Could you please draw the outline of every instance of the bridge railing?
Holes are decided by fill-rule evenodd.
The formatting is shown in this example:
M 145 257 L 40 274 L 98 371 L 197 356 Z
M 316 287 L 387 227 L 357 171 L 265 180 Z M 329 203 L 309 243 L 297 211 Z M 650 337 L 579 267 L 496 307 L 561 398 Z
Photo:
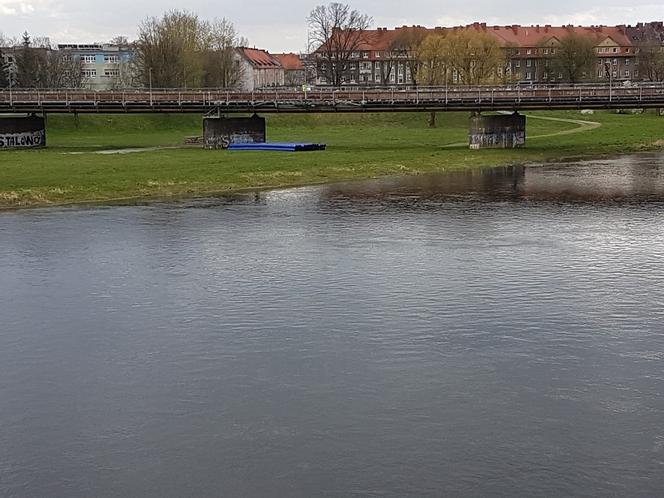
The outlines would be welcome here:
M 566 102 L 629 101 L 645 101 L 664 98 L 664 83 L 644 83 L 630 86 L 617 85 L 537 86 L 521 86 L 517 85 L 464 87 L 459 86 L 403 88 L 354 88 L 344 89 L 324 88 L 304 89 L 278 88 L 264 89 L 248 92 L 214 89 L 196 89 L 192 90 L 162 89 L 110 90 L 106 91 L 49 89 L 26 89 L 0 90 L 0 104 L 8 105 L 27 104 L 47 107 L 52 104 L 68 106 L 141 106 L 156 107 L 164 105 L 175 106 L 194 106 L 208 107 L 240 105 L 254 106 L 277 105 L 331 105 L 361 106 L 371 104 L 417 105 L 458 103 L 499 104 L 511 103 L 515 105 L 526 102 L 562 103 Z

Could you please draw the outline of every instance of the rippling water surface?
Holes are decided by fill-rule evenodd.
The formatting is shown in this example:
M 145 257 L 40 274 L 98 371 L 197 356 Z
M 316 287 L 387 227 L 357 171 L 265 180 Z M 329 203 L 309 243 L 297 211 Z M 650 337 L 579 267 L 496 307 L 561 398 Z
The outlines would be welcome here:
M 300 189 L 225 198 L 124 207 L 35 210 L 0 214 L 0 497 L 367 496 L 661 496 L 664 489 L 664 156 L 644 156 L 581 163 L 491 170 Z

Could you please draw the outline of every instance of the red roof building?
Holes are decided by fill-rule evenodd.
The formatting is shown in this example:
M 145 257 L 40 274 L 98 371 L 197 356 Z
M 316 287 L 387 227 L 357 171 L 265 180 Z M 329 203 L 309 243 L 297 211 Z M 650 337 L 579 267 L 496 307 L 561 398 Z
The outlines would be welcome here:
M 656 33 L 664 32 L 661 23 L 647 23 L 638 30 L 623 26 L 556 26 L 546 25 L 522 26 L 518 25 L 490 26 L 484 23 L 474 23 L 469 25 L 451 28 L 427 28 L 420 26 L 404 26 L 390 30 L 383 28 L 365 31 L 363 41 L 351 55 L 347 74 L 343 83 L 366 85 L 413 85 L 411 71 L 414 61 L 414 54 L 397 49 L 395 42 L 406 30 L 419 32 L 424 34 L 443 33 L 453 30 L 473 30 L 486 33 L 495 38 L 501 48 L 506 52 L 506 66 L 497 70 L 503 72 L 504 80 L 526 82 L 554 82 L 563 81 L 563 74 L 552 74 L 548 61 L 555 56 L 557 47 L 563 39 L 571 35 L 576 35 L 593 40 L 596 58 L 594 66 L 584 73 L 583 79 L 591 81 L 622 80 L 640 80 L 638 69 L 637 44 L 634 38 L 640 36 L 657 37 Z M 320 66 L 322 58 L 323 47 L 314 53 Z M 327 83 L 321 72 L 318 76 L 318 83 Z
M 284 86 L 284 70 L 279 60 L 264 50 L 253 48 L 241 47 L 237 49 L 238 60 L 241 70 L 241 88 L 246 91 L 251 91 L 262 88 L 280 86 Z
M 284 53 L 280 54 L 273 54 L 273 57 L 280 63 L 284 70 L 285 82 L 285 86 L 294 86 L 298 87 L 306 83 L 306 69 L 303 61 L 298 54 L 290 53 Z

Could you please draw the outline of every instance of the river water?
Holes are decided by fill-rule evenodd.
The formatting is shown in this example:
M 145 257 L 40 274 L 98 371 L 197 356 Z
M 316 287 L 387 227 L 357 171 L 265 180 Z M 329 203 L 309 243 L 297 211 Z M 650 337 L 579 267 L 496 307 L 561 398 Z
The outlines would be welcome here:
M 0 497 L 70 497 L 555 496 L 661 496 L 664 491 L 664 155 L 645 155 L 577 163 L 474 171 L 135 206 L 61 208 L 0 214 Z

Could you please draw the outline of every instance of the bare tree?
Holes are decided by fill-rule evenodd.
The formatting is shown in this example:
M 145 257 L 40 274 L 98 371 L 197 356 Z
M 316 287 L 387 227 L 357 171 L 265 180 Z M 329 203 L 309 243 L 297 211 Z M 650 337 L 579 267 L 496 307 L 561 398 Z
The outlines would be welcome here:
M 419 27 L 410 27 L 408 28 L 400 28 L 390 44 L 390 52 L 400 58 L 405 59 L 408 66 L 413 84 L 416 85 L 419 83 L 419 76 L 420 62 L 417 56 L 420 47 L 428 35 L 427 29 Z
M 83 86 L 82 63 L 80 58 L 76 58 L 58 51 L 48 50 L 43 53 L 41 61 L 40 74 L 40 86 L 47 88 L 80 88 Z
M 643 78 L 652 81 L 664 81 L 664 46 L 658 41 L 653 40 L 651 41 L 647 41 L 639 45 L 637 49 L 638 50 L 639 70 Z
M 112 45 L 125 47 L 126 46 L 130 46 L 131 44 L 126 36 L 120 36 L 122 35 L 114 37 L 110 40 L 110 44 Z
M 354 52 L 358 52 L 366 40 L 367 36 L 366 32 L 373 21 L 371 17 L 352 9 L 349 5 L 333 2 L 327 5 L 321 5 L 312 10 L 307 20 L 310 28 L 310 40 L 320 46 L 316 52 L 318 56 L 318 70 L 335 86 L 341 85 L 345 77 L 349 74 L 350 66 L 349 62 Z
M 591 74 L 592 63 L 595 58 L 595 39 L 575 34 L 570 34 L 560 40 L 560 44 L 556 48 L 556 53 L 551 59 L 551 69 L 556 73 L 561 74 L 564 80 L 573 84 L 577 83 Z
M 235 47 L 247 45 L 247 41 L 239 37 L 232 23 L 224 19 L 216 19 L 207 24 L 207 34 L 205 56 L 205 69 L 204 84 L 208 87 L 232 88 L 239 84 L 243 75 L 243 71 L 236 54 Z

